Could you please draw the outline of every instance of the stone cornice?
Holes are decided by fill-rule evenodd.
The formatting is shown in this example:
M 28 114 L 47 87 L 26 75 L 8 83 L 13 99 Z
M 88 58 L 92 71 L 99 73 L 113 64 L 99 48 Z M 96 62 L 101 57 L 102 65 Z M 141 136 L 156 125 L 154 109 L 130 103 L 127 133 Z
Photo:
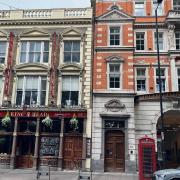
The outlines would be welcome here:
M 95 51 L 134 51 L 135 48 L 133 47 L 111 47 L 105 46 L 107 47 L 95 47 Z
M 2 26 L 17 25 L 15 26 L 28 25 L 55 25 L 59 24 L 64 25 L 75 25 L 82 24 L 80 25 L 85 24 L 85 25 L 89 24 L 92 24 L 92 19 L 88 18 L 86 19 L 60 19 L 62 20 L 58 19 L 52 19 L 36 20 L 37 19 L 31 20 L 2 20 L 0 21 L 0 25 Z

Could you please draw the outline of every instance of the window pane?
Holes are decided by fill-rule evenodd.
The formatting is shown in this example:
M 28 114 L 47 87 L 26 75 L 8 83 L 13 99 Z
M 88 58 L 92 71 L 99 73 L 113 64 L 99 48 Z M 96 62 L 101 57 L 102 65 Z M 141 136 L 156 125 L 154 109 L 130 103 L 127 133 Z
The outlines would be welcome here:
M 73 46 L 72 50 L 74 51 L 78 51 L 79 53 L 80 49 L 80 41 L 73 41 Z
M 69 52 L 64 52 L 64 62 L 71 62 L 71 53 Z
M 35 53 L 34 56 L 34 62 L 40 62 L 41 53 Z
M 30 105 L 31 99 L 31 91 L 25 91 L 25 99 L 24 104 L 26 105 Z
M 145 14 L 144 2 L 135 2 L 135 15 L 138 16 L 144 16 Z
M 44 44 L 44 51 L 50 52 L 49 51 L 49 42 L 45 41 Z
M 30 47 L 29 51 L 32 52 L 36 51 L 35 50 L 35 42 L 30 42 Z
M 46 90 L 46 84 L 47 80 L 46 79 L 42 79 L 41 82 L 41 90 Z
M 36 103 L 37 105 L 37 95 L 38 95 L 37 91 L 32 91 L 31 104 L 35 105 Z
M 27 42 L 21 42 L 21 52 L 26 52 L 27 50 Z
M 49 58 L 49 52 L 44 52 L 43 55 L 43 62 L 46 63 L 48 62 Z
M 120 27 L 110 27 L 110 45 L 120 45 Z
M 80 53 L 72 53 L 72 62 L 80 62 Z
M 41 42 L 36 42 L 35 45 L 36 43 L 35 50 L 37 52 L 41 52 Z
M 21 52 L 20 61 L 22 63 L 26 62 L 26 52 Z
M 41 91 L 40 104 L 41 105 L 45 105 L 46 95 L 46 91 Z
M 64 41 L 64 51 L 71 51 L 72 43 L 71 41 Z
M 23 77 L 18 77 L 18 80 L 17 89 L 23 89 Z
M 16 105 L 21 105 L 22 103 L 22 97 L 23 91 L 17 91 L 16 100 Z

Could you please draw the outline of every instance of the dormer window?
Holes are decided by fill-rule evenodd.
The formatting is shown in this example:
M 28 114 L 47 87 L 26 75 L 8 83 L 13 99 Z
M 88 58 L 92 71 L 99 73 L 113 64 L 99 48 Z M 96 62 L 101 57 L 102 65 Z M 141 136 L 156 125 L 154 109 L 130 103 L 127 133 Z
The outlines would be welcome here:
M 76 40 L 71 41 L 69 40 L 65 41 L 64 42 L 64 62 L 67 63 L 79 63 L 80 61 L 80 41 Z
M 48 63 L 49 59 L 49 42 L 47 41 L 22 41 L 21 44 L 20 59 L 20 63 Z
M 5 63 L 6 53 L 7 43 L 3 41 L 1 41 L 0 44 L 0 64 L 4 64 Z

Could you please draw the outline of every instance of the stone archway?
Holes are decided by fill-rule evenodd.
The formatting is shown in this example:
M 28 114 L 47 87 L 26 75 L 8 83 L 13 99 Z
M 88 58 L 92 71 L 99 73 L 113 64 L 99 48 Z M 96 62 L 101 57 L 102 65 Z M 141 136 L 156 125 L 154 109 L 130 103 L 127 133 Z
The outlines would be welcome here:
M 180 167 L 180 110 L 170 110 L 164 113 L 164 146 L 165 154 L 166 168 L 175 168 Z M 161 124 L 161 118 L 159 118 L 157 122 L 157 147 L 159 147 L 161 142 L 159 136 L 160 138 Z M 158 149 L 159 152 L 159 148 Z

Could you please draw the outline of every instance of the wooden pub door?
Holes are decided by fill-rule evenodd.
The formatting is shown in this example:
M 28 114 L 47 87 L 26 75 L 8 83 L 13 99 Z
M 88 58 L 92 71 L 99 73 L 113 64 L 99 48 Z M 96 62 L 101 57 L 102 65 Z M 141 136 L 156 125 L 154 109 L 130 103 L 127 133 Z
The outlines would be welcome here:
M 73 169 L 79 169 L 77 168 L 81 167 L 82 161 L 82 144 L 83 140 L 82 135 L 67 135 L 64 137 L 63 152 L 63 168 L 66 169 L 72 170 Z
M 110 172 L 124 172 L 125 168 L 125 145 L 124 141 L 125 137 L 124 138 L 124 133 L 120 131 L 107 131 L 105 135 L 105 171 Z

